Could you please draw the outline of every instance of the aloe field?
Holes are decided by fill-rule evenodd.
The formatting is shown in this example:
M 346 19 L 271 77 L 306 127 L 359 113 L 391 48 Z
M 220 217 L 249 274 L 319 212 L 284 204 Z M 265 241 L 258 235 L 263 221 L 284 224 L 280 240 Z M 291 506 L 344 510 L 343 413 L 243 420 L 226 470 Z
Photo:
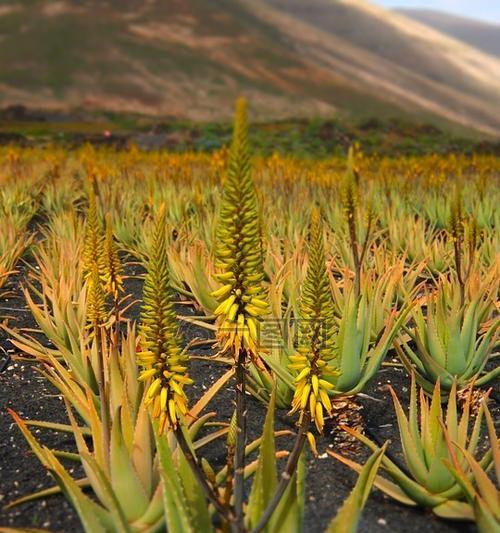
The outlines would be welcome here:
M 126 148 L 0 147 L 0 532 L 66 531 L 148 533 L 222 532 L 235 533 L 465 531 L 500 532 L 500 452 L 497 425 L 499 413 L 500 159 L 487 155 L 391 156 L 365 153 L 354 143 L 346 154 L 312 159 L 286 154 L 258 155 L 249 142 L 246 102 L 237 101 L 231 144 L 215 151 L 174 153 Z

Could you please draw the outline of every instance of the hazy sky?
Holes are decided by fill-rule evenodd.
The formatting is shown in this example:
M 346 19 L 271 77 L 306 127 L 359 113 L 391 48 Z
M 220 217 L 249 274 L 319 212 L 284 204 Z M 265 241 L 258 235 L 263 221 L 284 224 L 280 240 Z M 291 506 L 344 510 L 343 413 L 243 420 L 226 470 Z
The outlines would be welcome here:
M 387 7 L 413 7 L 430 8 L 464 15 L 494 22 L 500 22 L 500 0 L 374 0 L 374 2 Z

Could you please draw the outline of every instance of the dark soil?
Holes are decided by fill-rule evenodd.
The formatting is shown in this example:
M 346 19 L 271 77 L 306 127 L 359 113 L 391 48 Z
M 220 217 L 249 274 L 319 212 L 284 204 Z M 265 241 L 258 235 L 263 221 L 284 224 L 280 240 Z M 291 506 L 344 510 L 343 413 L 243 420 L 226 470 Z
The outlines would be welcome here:
M 21 496 L 53 485 L 53 481 L 40 464 L 6 411 L 7 407 L 15 410 L 21 417 L 67 423 L 64 406 L 56 390 L 38 373 L 36 364 L 12 360 L 3 365 L 0 356 L 0 397 L 0 514 L 0 526 L 41 527 L 55 532 L 82 531 L 78 516 L 61 494 L 6 510 L 3 506 Z M 356 482 L 356 474 L 326 454 L 325 449 L 339 449 L 340 431 L 330 423 L 323 437 L 317 439 L 319 458 L 308 455 L 305 531 L 322 532 Z M 473 532 L 476 528 L 471 524 L 439 520 L 429 511 L 406 507 L 396 503 L 374 488 L 364 511 L 360 531 L 373 533 L 402 532 Z M 400 368 L 383 368 L 359 402 L 367 431 L 372 439 L 381 443 L 388 439 L 392 441 L 388 452 L 395 461 L 401 460 L 396 420 L 387 388 L 390 383 L 405 403 L 408 396 L 408 377 Z M 0 314 L 12 316 L 8 322 L 18 327 L 35 327 L 30 314 L 26 312 L 19 292 L 22 275 L 10 283 L 14 296 L 0 303 Z M 191 374 L 196 383 L 191 389 L 192 398 L 199 396 L 226 370 L 221 364 L 203 360 L 193 360 Z M 34 433 L 45 445 L 63 450 L 75 451 L 72 436 L 35 428 Z M 249 396 L 249 439 L 257 438 L 261 431 L 266 408 Z M 232 391 L 228 389 L 217 397 L 210 406 L 210 410 L 217 411 L 219 420 L 228 419 L 233 411 Z M 218 442 L 204 448 L 203 453 L 213 466 L 222 466 L 224 462 L 224 443 Z M 276 427 L 293 429 L 293 422 L 284 411 L 277 411 Z M 191 326 L 183 327 L 185 340 L 207 336 L 204 330 Z M 127 280 L 127 289 L 136 297 L 140 297 L 141 281 L 135 278 Z M 357 447 L 349 452 L 352 459 L 363 462 L 368 455 L 366 450 Z M 0 344 L 11 356 L 16 354 L 2 332 Z M 82 476 L 81 466 L 65 461 L 75 478 Z M 276 446 L 290 449 L 292 437 L 279 439 Z M 138 305 L 132 309 L 130 319 L 138 319 Z M 211 354 L 210 350 L 196 349 L 196 354 Z M 496 405 L 492 405 L 494 416 L 500 413 Z M 182 306 L 183 314 L 190 312 L 188 306 Z M 351 445 L 340 452 L 348 454 Z

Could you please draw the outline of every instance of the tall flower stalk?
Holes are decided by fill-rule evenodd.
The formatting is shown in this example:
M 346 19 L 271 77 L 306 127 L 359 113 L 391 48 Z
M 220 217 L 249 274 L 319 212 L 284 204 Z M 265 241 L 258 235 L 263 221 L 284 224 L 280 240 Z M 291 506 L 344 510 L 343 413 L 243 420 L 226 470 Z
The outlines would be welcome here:
M 162 205 L 156 220 L 151 251 L 144 284 L 140 331 L 141 335 L 141 349 L 138 353 L 138 362 L 143 368 L 138 380 L 149 382 L 145 398 L 146 405 L 152 405 L 152 417 L 159 421 L 159 432 L 163 432 L 166 427 L 176 428 L 180 417 L 187 413 L 187 399 L 183 387 L 193 383 L 187 375 L 187 356 L 181 349 L 175 310 L 172 301 L 168 268 L 166 239 L 165 234 L 165 209 Z
M 215 277 L 224 284 L 212 294 L 220 302 L 214 314 L 218 317 L 218 330 L 217 337 L 221 352 L 231 353 L 234 358 L 236 386 L 236 436 L 234 450 L 234 506 L 235 520 L 232 530 L 243 531 L 243 490 L 245 459 L 246 427 L 246 403 L 245 398 L 246 368 L 250 358 L 258 363 L 258 350 L 259 320 L 269 312 L 262 286 L 263 275 L 261 230 L 255 189 L 251 173 L 251 165 L 248 144 L 247 108 L 245 99 L 241 98 L 237 101 L 233 137 L 216 234 L 216 265 L 220 271 Z M 227 464 L 233 464 L 232 458 Z
M 319 432 L 323 430 L 325 412 L 331 414 L 332 407 L 328 392 L 335 387 L 324 378 L 330 378 L 339 374 L 330 362 L 334 357 L 334 305 L 327 273 L 324 249 L 323 227 L 318 209 L 313 209 L 310 225 L 309 250 L 309 262 L 305 281 L 301 294 L 301 308 L 298 350 L 296 354 L 290 357 L 291 363 L 288 367 L 297 374 L 294 380 L 295 385 L 295 391 L 292 402 L 292 413 L 299 412 L 301 422 L 306 412 L 314 422 Z
M 357 216 L 359 205 L 359 176 L 354 165 L 354 149 L 351 147 L 348 154 L 348 167 L 343 189 L 343 206 L 348 230 L 354 269 L 354 286 L 355 296 L 358 297 L 361 290 L 361 281 L 362 267 L 367 250 L 374 220 L 373 208 L 369 207 L 367 213 L 367 222 L 365 238 L 361 246 L 358 237 Z
M 103 239 L 96 199 L 95 184 L 91 178 L 89 185 L 88 204 L 83 255 L 83 262 L 84 272 L 87 279 L 86 283 L 87 301 L 86 317 L 87 323 L 86 329 L 90 332 L 90 337 L 95 343 L 97 354 L 96 366 L 95 370 L 99 394 L 101 417 L 103 425 L 103 439 L 105 451 L 109 449 L 110 433 L 110 419 L 108 403 L 109 396 L 105 376 L 106 371 L 105 367 L 106 363 L 104 355 L 103 345 L 106 341 L 106 327 L 108 320 L 105 298 L 105 294 L 101 277 L 100 264 L 102 253 Z
M 88 279 L 92 274 L 94 264 L 100 266 L 102 258 L 102 254 L 104 238 L 97 202 L 95 179 L 90 176 L 88 186 L 88 205 L 86 214 L 85 231 L 83 255 L 83 266 L 85 275 Z
M 460 287 L 461 305 L 463 306 L 465 302 L 465 282 L 463 268 L 463 256 L 464 232 L 465 220 L 461 195 L 458 192 L 451 206 L 450 215 L 450 223 L 449 221 L 451 239 L 453 244 L 456 275 Z
M 296 373 L 294 394 L 291 413 L 299 412 L 298 433 L 279 483 L 273 496 L 252 533 L 258 533 L 263 530 L 283 497 L 295 471 L 306 440 L 309 439 L 314 452 L 316 448 L 312 434 L 308 430 L 312 420 L 319 432 L 323 432 L 325 412 L 331 415 L 332 407 L 328 392 L 334 388 L 325 378 L 338 375 L 337 370 L 332 366 L 334 334 L 334 306 L 327 274 L 324 247 L 323 227 L 318 209 L 313 209 L 311 216 L 309 236 L 309 259 L 306 277 L 301 293 L 300 307 L 301 311 L 299 329 L 299 346 L 296 354 L 290 357 L 290 369 Z
M 106 213 L 105 224 L 106 224 L 99 264 L 102 275 L 105 290 L 107 294 L 113 301 L 114 328 L 113 341 L 116 348 L 118 345 L 120 326 L 120 295 L 123 291 L 122 265 L 118 254 L 118 250 L 114 239 L 112 222 L 110 213 Z
M 193 380 L 187 374 L 188 356 L 180 347 L 181 339 L 179 334 L 176 313 L 174 308 L 168 267 L 167 246 L 165 231 L 166 223 L 165 206 L 162 204 L 156 219 L 144 286 L 140 330 L 142 345 L 137 355 L 139 365 L 143 367 L 138 379 L 148 384 L 144 398 L 145 405 L 151 407 L 151 416 L 156 422 L 159 435 L 169 429 L 173 431 L 177 441 L 197 481 L 217 511 L 228 520 L 228 511 L 222 504 L 209 483 L 204 472 L 203 464 L 198 462 L 190 444 L 184 433 L 183 420 L 188 413 L 188 401 L 183 387 L 193 384 Z

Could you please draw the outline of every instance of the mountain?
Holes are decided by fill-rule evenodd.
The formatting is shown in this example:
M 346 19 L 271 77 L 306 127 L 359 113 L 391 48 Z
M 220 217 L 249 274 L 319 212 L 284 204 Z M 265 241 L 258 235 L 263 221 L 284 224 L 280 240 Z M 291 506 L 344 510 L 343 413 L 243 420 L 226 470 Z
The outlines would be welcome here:
M 434 10 L 420 9 L 398 9 L 397 11 L 407 17 L 422 23 L 452 37 L 464 42 L 482 51 L 500 58 L 500 24 L 495 24 Z
M 297 116 L 328 116 L 357 117 L 402 115 L 470 128 L 494 135 L 500 135 L 500 60 L 400 14 L 387 11 L 362 0 L 66 0 L 31 0 L 28 4 L 20 0 L 11 0 L 0 6 L 0 105 L 17 103 L 42 108 L 85 108 L 135 112 L 199 120 L 223 119 L 231 116 L 234 97 L 243 93 L 249 98 L 254 116 L 267 119 Z

